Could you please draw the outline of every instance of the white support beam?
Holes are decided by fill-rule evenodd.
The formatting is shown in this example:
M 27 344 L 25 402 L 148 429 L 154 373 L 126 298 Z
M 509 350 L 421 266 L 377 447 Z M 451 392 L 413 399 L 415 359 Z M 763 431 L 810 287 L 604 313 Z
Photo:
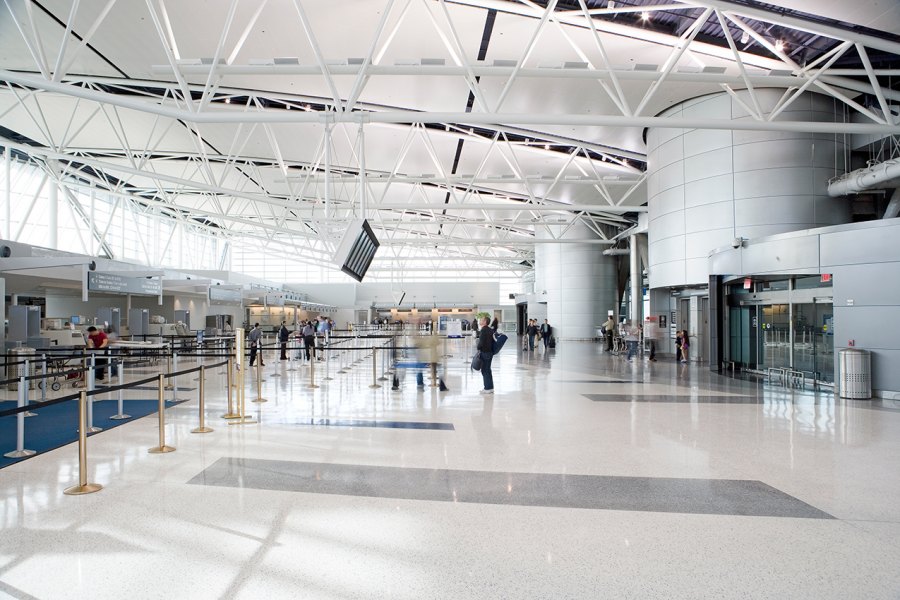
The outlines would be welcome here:
M 334 123 L 461 123 L 473 125 L 490 125 L 497 123 L 524 125 L 602 126 L 673 128 L 696 129 L 830 133 L 869 133 L 900 134 L 900 126 L 875 123 L 836 123 L 805 121 L 764 122 L 709 118 L 680 118 L 586 114 L 582 115 L 551 113 L 478 113 L 398 111 L 337 113 L 320 113 L 300 111 L 256 111 L 236 112 L 226 109 L 211 110 L 200 113 L 63 84 L 56 84 L 18 73 L 0 70 L 0 79 L 28 87 L 40 88 L 51 91 L 195 123 L 325 123 L 330 121 Z

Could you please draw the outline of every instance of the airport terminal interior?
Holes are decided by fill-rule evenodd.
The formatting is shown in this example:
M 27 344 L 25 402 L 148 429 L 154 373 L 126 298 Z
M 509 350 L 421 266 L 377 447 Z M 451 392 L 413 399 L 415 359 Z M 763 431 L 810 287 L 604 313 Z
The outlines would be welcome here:
M 900 100 L 900 3 L 896 0 L 367 0 L 209 0 L 7 0 L 0 8 L 0 336 L 0 598 L 213 598 L 406 599 L 435 598 L 900 598 Z

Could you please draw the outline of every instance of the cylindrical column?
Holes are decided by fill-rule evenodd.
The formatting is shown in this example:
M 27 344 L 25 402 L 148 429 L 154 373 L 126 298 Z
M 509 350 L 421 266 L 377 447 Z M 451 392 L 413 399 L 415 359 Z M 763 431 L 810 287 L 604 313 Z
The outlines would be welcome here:
M 4 191 L 5 218 L 4 239 L 12 239 L 11 210 L 11 188 L 12 184 L 11 161 L 11 150 L 7 147 L 4 153 L 5 181 L 6 183 Z
M 605 245 L 590 243 L 581 244 L 568 241 L 557 244 L 546 242 L 535 245 L 535 295 L 546 303 L 547 317 L 557 339 L 593 339 L 596 335 L 596 328 L 606 320 L 607 310 L 612 310 L 617 304 L 617 265 L 615 257 L 602 255 Z M 597 237 L 594 231 L 583 225 L 575 225 L 568 229 L 554 225 L 536 228 L 535 236 L 542 240 L 563 238 L 564 240 L 579 239 L 589 240 Z
M 59 207 L 58 202 L 59 188 L 59 184 L 52 176 L 48 181 L 49 190 L 48 191 L 48 215 L 47 219 L 48 235 L 48 247 L 52 249 L 58 249 L 58 218 Z
M 199 409 L 199 426 L 191 430 L 191 433 L 205 433 L 212 432 L 213 429 L 205 426 L 205 366 L 201 365 L 199 373 L 198 395 Z
M 167 453 L 175 451 L 175 448 L 166 445 L 165 434 L 165 375 L 160 373 L 158 377 L 158 410 L 159 438 L 159 446 L 148 449 L 148 453 Z
M 641 297 L 642 279 L 639 266 L 638 239 L 638 235 L 631 235 L 630 238 L 630 297 L 629 318 L 634 325 L 640 324 L 641 316 Z
M 102 489 L 102 485 L 94 483 L 87 483 L 87 407 L 87 392 L 83 391 L 79 394 L 78 417 L 78 441 L 79 463 L 79 484 L 64 490 L 64 494 L 69 495 L 79 495 L 96 492 Z
M 691 285 L 709 285 L 709 251 L 748 239 L 849 222 L 851 204 L 844 198 L 829 198 L 826 188 L 829 179 L 846 172 L 847 137 L 833 134 L 660 128 L 647 129 L 647 192 L 649 211 L 649 278 L 651 289 Z M 751 121 L 756 118 L 745 109 L 757 103 L 764 119 L 783 103 L 783 91 L 773 88 L 756 88 L 752 94 L 747 90 L 696 97 L 666 109 L 660 116 L 676 118 L 704 117 Z M 775 120 L 838 122 L 846 120 L 845 106 L 828 96 L 805 92 L 776 116 Z

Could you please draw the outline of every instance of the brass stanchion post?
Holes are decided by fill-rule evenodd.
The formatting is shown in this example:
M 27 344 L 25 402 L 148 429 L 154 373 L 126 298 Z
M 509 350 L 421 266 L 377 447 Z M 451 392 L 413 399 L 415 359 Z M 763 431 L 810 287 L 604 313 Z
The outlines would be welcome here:
M 94 483 L 87 483 L 87 458 L 86 453 L 88 424 L 87 423 L 87 395 L 86 391 L 82 391 L 79 396 L 78 435 L 79 471 L 79 484 L 68 488 L 64 490 L 64 494 L 69 495 L 81 495 L 96 492 L 102 489 L 102 485 Z
M 313 346 L 313 354 L 311 355 L 310 366 L 310 382 L 309 387 L 312 389 L 317 389 L 320 387 L 315 384 L 315 366 L 316 358 L 314 352 L 315 346 Z
M 205 433 L 212 432 L 213 429 L 205 426 L 205 366 L 201 365 L 199 368 L 199 419 L 199 426 L 191 430 L 191 433 Z
M 262 397 L 261 391 L 262 369 L 262 365 L 261 344 L 257 355 L 256 373 L 256 378 L 257 398 L 251 401 L 255 403 L 261 403 L 268 401 Z
M 234 367 L 233 358 L 229 357 L 226 364 L 227 374 L 226 380 L 227 398 L 227 411 L 225 415 L 221 415 L 223 419 L 235 419 L 240 417 L 240 415 L 234 412 L 233 395 L 233 389 Z
M 235 357 L 237 360 L 237 380 L 236 387 L 238 396 L 237 401 L 238 417 L 230 421 L 229 425 L 253 424 L 257 422 L 246 416 L 246 383 L 245 378 L 246 370 L 246 366 L 244 362 L 245 342 L 245 332 L 243 328 L 239 328 L 235 330 Z
M 377 383 L 377 348 L 374 346 L 372 346 L 372 383 L 368 387 L 372 389 L 380 388 L 382 386 Z
M 165 411 L 165 375 L 160 373 L 158 377 L 158 406 L 159 414 L 158 418 L 159 424 L 159 446 L 148 449 L 148 453 L 167 453 L 175 451 L 175 447 L 167 446 L 165 442 L 165 423 L 164 419 Z

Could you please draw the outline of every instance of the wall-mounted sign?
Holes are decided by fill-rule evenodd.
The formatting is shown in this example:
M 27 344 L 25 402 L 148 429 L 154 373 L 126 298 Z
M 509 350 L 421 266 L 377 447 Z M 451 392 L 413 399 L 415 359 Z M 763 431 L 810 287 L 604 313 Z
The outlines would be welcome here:
M 832 274 L 822 274 L 821 273 L 820 282 L 824 283 L 831 282 L 832 278 Z
M 667 325 L 667 316 L 664 314 L 660 314 L 658 318 L 659 323 L 657 325 L 661 328 L 665 328 Z
M 743 283 L 743 289 L 746 290 L 750 290 L 752 287 L 752 279 L 750 278 L 744 278 Z
M 209 299 L 210 303 L 225 304 L 234 304 L 241 305 L 242 295 L 241 290 L 237 289 L 224 288 L 216 286 L 211 286 L 209 289 Z
M 285 298 L 283 294 L 279 293 L 270 293 L 266 294 L 264 302 L 266 306 L 285 306 Z
M 162 284 L 159 278 L 133 277 L 126 277 L 119 275 L 93 271 L 88 273 L 88 291 L 159 296 L 162 292 Z

